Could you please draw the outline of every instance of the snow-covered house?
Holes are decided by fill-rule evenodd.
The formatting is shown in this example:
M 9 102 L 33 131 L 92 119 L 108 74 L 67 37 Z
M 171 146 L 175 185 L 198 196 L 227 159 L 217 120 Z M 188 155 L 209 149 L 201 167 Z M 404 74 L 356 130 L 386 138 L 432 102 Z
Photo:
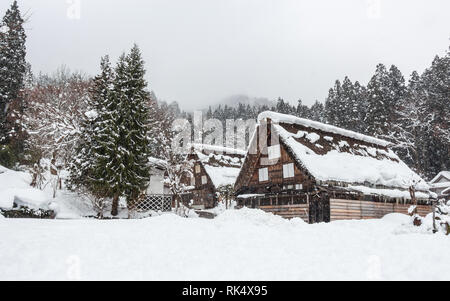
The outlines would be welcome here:
M 431 180 L 430 185 L 431 187 L 430 190 L 437 194 L 439 198 L 443 198 L 449 200 L 450 200 L 450 171 L 441 171 L 436 177 Z
M 356 219 L 379 218 L 388 213 L 395 212 L 407 213 L 413 195 L 418 204 L 418 213 L 425 214 L 431 211 L 429 200 L 429 187 L 425 181 L 408 167 L 390 148 L 390 142 L 321 123 L 288 115 L 271 112 L 264 112 L 258 116 L 258 124 L 251 140 L 249 150 L 235 185 L 238 205 L 263 209 L 287 218 L 300 217 L 310 223 L 344 219 Z
M 187 159 L 193 161 L 193 169 L 190 173 L 190 177 L 185 177 L 184 181 L 189 187 L 188 193 L 183 196 L 183 200 L 190 203 L 191 206 L 196 209 L 206 209 L 215 207 L 220 199 L 219 190 L 225 187 L 233 188 L 235 182 L 243 162 L 246 152 L 242 150 L 218 146 L 202 144 L 192 144 Z
M 166 169 L 165 167 L 167 162 L 163 160 L 151 157 L 149 158 L 150 172 L 150 180 L 149 185 L 146 191 L 147 195 L 169 195 L 171 194 L 170 190 L 164 182 L 165 178 L 165 173 Z

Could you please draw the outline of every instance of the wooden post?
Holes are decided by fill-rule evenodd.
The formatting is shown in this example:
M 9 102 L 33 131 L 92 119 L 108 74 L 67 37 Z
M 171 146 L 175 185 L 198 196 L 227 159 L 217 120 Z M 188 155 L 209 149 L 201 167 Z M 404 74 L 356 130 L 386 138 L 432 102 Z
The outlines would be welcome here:
M 436 227 L 435 214 L 435 203 L 437 203 L 433 200 L 430 201 L 432 201 L 432 205 L 433 221 L 433 233 L 436 233 L 437 231 Z

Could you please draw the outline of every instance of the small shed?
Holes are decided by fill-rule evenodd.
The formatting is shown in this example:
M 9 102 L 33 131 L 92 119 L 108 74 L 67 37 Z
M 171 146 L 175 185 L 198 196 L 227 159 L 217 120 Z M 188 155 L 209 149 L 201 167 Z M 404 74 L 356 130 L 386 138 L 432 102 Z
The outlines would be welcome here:
M 161 212 L 168 212 L 172 210 L 173 204 L 173 197 L 171 192 L 169 188 L 165 183 L 166 173 L 166 168 L 167 162 L 158 158 L 150 157 L 148 160 L 150 171 L 150 180 L 147 188 L 138 200 L 131 207 L 138 212 L 146 212 L 150 211 Z
M 161 159 L 151 157 L 149 158 L 150 172 L 150 181 L 146 193 L 150 195 L 169 195 L 171 194 L 170 190 L 164 182 L 165 180 L 166 166 L 167 162 Z
M 347 219 L 359 219 L 380 218 L 389 213 L 396 212 L 407 213 L 412 203 L 417 204 L 419 213 L 424 214 L 431 212 L 429 185 L 405 164 L 390 148 L 389 142 L 329 125 L 288 115 L 271 112 L 264 112 L 258 116 L 258 123 L 242 168 L 235 184 L 238 205 L 262 209 L 287 218 L 299 217 L 310 223 Z

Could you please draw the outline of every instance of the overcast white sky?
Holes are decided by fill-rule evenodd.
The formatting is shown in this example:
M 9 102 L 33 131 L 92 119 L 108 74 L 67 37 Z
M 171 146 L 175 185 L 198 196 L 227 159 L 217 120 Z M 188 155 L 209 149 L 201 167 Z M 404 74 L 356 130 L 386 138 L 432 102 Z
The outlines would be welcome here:
M 28 41 L 28 60 L 32 63 L 34 72 L 53 72 L 61 63 L 94 76 L 98 71 L 99 57 L 109 53 L 114 60 L 136 42 L 142 49 L 146 63 L 150 87 L 158 97 L 167 101 L 178 101 L 184 109 L 202 108 L 233 94 L 245 94 L 275 99 L 280 96 L 294 103 L 301 97 L 308 105 L 317 100 L 323 101 L 335 80 L 346 75 L 365 84 L 373 74 L 377 63 L 396 64 L 407 77 L 414 70 L 422 71 L 429 65 L 436 54 L 444 54 L 450 44 L 450 0 L 323 0 L 316 1 L 290 0 L 57 0 L 18 0 L 22 11 L 29 11 L 31 18 L 27 25 Z M 1 0 L 0 12 L 2 16 L 12 0 Z

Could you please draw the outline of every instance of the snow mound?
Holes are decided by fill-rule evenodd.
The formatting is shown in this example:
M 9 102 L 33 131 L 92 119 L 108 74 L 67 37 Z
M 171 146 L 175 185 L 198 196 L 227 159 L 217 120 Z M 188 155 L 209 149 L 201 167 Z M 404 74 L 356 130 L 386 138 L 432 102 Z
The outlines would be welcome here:
M 10 189 L 2 190 L 2 194 L 0 198 L 0 208 L 9 209 L 13 208 L 14 204 L 18 206 L 24 206 L 28 207 L 32 209 L 49 209 L 49 201 L 46 194 L 42 191 L 31 188 L 23 189 L 16 188 Z
M 380 219 L 386 222 L 388 222 L 398 224 L 408 224 L 410 221 L 410 216 L 404 214 L 398 213 L 393 213 L 385 215 L 383 218 Z
M 262 226 L 273 227 L 291 225 L 299 225 L 306 224 L 303 220 L 298 218 L 290 220 L 284 219 L 271 213 L 264 212 L 263 210 L 246 208 L 243 208 L 238 210 L 228 210 L 219 215 L 215 220 L 216 222 L 221 223 L 226 223 L 237 224 L 241 223 L 245 224 L 249 224 L 253 226 Z
M 50 201 L 47 195 L 43 191 L 30 187 L 31 177 L 29 173 L 10 170 L 0 165 L 0 208 L 9 209 L 13 208 L 15 202 L 18 206 L 27 206 L 33 209 L 48 209 Z

